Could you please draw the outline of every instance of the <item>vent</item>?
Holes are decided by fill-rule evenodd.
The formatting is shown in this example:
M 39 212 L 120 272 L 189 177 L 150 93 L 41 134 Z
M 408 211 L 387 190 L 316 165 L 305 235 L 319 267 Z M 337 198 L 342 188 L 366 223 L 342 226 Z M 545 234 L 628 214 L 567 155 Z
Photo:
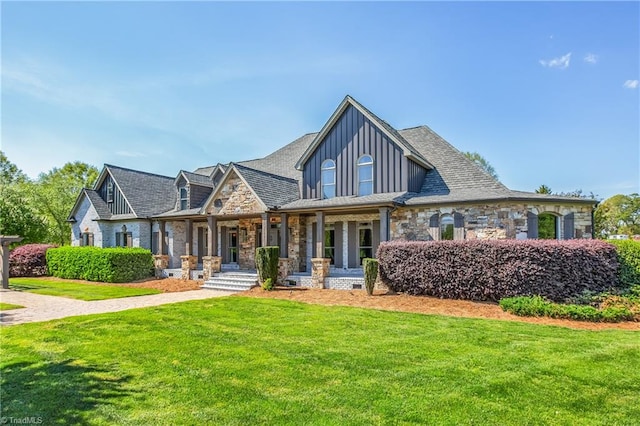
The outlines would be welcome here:
M 353 284 L 352 287 L 352 289 L 357 290 L 361 290 L 362 288 L 362 284 Z

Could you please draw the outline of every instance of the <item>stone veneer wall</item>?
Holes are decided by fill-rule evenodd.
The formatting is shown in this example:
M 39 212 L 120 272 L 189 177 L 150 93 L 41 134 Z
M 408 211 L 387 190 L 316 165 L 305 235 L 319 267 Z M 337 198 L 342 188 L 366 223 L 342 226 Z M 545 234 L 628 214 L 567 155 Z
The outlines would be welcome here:
M 430 217 L 434 214 L 447 214 L 460 213 L 464 215 L 464 239 L 526 239 L 528 230 L 527 215 L 529 211 L 536 214 L 551 213 L 557 216 L 560 229 L 560 236 L 564 235 L 564 225 L 563 216 L 570 213 L 574 213 L 575 238 L 591 238 L 592 234 L 591 213 L 591 207 L 582 205 L 530 204 L 500 204 L 494 205 L 479 204 L 475 205 L 462 205 L 453 207 L 405 208 L 400 208 L 392 212 L 390 228 L 391 239 L 422 240 L 438 239 L 438 236 L 432 236 L 429 227 Z M 432 231 L 439 232 L 439 227 Z
M 221 199 L 222 207 L 216 207 L 213 203 L 207 208 L 207 212 L 211 214 L 226 214 L 230 215 L 259 213 L 263 211 L 263 207 L 258 199 L 251 190 L 238 176 L 234 174 L 227 179 L 219 191 L 217 199 Z
M 239 265 L 240 269 L 256 269 L 255 260 L 255 255 L 256 247 L 257 229 L 261 222 L 261 219 L 258 218 L 254 219 L 240 219 L 238 225 L 239 247 Z

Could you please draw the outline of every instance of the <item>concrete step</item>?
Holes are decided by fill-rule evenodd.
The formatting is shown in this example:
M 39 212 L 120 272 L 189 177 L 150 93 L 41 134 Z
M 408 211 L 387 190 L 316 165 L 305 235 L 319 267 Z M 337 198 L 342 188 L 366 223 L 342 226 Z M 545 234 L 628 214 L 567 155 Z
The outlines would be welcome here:
M 258 278 L 257 274 L 248 272 L 220 272 L 222 273 L 217 273 L 203 284 L 202 288 L 209 289 L 215 289 L 231 291 L 246 291 L 254 286 L 258 285 Z

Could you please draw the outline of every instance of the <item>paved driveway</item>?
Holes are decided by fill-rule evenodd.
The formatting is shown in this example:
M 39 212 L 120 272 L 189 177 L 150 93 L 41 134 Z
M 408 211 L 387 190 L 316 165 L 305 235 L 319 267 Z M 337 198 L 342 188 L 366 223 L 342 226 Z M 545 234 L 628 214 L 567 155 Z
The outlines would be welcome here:
M 85 301 L 60 297 L 35 294 L 29 292 L 0 289 L 0 302 L 25 306 L 25 308 L 4 311 L 0 312 L 0 325 L 11 325 L 30 322 L 38 322 L 74 316 L 102 313 L 115 312 L 130 309 L 155 306 L 191 300 L 205 299 L 230 295 L 235 292 L 208 289 L 150 295 L 93 301 Z

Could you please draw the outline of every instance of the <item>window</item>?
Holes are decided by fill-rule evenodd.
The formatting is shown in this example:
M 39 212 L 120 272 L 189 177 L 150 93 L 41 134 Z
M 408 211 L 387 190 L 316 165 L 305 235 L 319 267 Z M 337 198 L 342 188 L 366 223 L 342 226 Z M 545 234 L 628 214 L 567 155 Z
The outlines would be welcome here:
M 119 247 L 131 247 L 132 245 L 132 233 L 130 232 L 116 232 L 116 246 Z
M 324 244 L 324 258 L 330 258 L 330 264 L 333 265 L 335 261 L 335 230 L 334 225 L 328 225 L 325 227 Z
M 80 245 L 83 246 L 93 246 L 94 244 L 94 240 L 93 233 L 87 232 L 80 234 Z
M 454 219 L 451 215 L 447 214 L 441 217 L 440 224 L 440 240 L 454 240 Z
M 114 199 L 114 187 L 113 182 L 109 182 L 107 186 L 107 203 L 113 203 Z
M 180 190 L 180 210 L 186 210 L 188 207 L 188 192 L 186 187 L 181 187 Z
M 369 155 L 364 155 L 358 159 L 357 164 L 358 188 L 358 196 L 370 195 L 373 194 L 373 158 Z
M 326 159 L 322 164 L 321 169 L 321 179 L 322 199 L 332 198 L 336 196 L 336 165 L 334 161 L 330 159 Z
M 369 223 L 361 223 L 359 226 L 359 238 L 358 242 L 359 260 L 359 264 L 362 265 L 364 258 L 373 258 L 373 236 L 372 225 Z

